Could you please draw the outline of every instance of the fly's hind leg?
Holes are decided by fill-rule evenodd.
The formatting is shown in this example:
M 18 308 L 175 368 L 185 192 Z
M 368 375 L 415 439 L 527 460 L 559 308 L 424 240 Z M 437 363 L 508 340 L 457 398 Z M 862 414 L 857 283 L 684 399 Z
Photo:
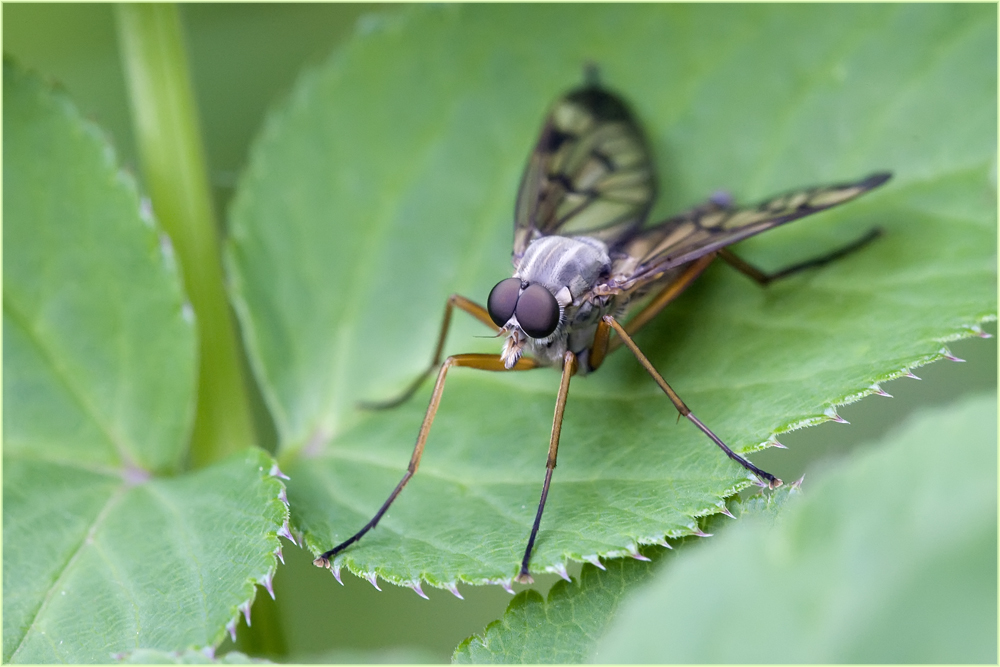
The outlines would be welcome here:
M 445 311 L 435 350 L 430 364 L 398 397 L 384 401 L 371 402 L 363 401 L 358 403 L 358 407 L 363 409 L 376 410 L 393 408 L 405 402 L 414 395 L 419 388 L 441 362 L 441 357 L 451 321 L 452 311 L 456 307 L 468 313 L 494 330 L 498 330 L 484 307 L 458 294 L 453 294 L 447 299 Z
M 395 488 L 370 521 L 356 533 L 348 539 L 316 558 L 313 564 L 319 567 L 329 567 L 331 557 L 342 551 L 359 540 L 369 531 L 375 527 L 410 479 L 417 471 L 427 438 L 440 403 L 448 371 L 454 367 L 464 367 L 490 371 L 507 371 L 503 362 L 498 355 L 476 354 L 463 354 L 448 357 L 441 366 L 424 419 L 419 430 L 416 443 L 406 472 Z M 537 362 L 530 358 L 523 357 L 509 370 L 522 371 L 538 367 Z
M 741 456 L 732 451 L 725 443 L 696 417 L 667 383 L 637 346 L 625 328 L 613 317 L 609 315 L 605 315 L 600 323 L 594 344 L 607 345 L 609 331 L 608 327 L 613 328 L 620 338 L 667 396 L 681 415 L 693 423 L 732 459 L 764 481 L 768 487 L 773 489 L 782 484 L 781 480 L 767 472 L 760 469 Z
M 824 255 L 801 262 L 772 273 L 765 272 L 740 258 L 728 249 L 724 248 L 718 251 L 718 256 L 737 270 L 746 275 L 763 287 L 778 279 L 784 278 L 804 270 L 821 266 L 847 255 L 860 249 L 882 235 L 882 229 L 874 228 L 862 237 L 847 245 Z

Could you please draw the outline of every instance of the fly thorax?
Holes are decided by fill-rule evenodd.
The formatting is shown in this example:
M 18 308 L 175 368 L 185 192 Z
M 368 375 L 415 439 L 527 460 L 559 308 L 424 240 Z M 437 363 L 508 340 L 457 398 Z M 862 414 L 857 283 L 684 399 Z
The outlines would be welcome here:
M 607 246 L 599 240 L 588 237 L 545 236 L 534 241 L 529 245 L 520 261 L 515 277 L 527 282 L 540 284 L 556 295 L 564 288 L 568 289 L 574 301 L 591 289 L 598 279 L 610 272 L 611 264 Z

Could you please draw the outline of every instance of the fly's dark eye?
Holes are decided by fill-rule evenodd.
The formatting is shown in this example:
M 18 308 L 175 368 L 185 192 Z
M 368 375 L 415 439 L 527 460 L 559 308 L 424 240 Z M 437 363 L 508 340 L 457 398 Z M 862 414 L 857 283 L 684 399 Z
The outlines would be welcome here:
M 520 280 L 516 278 L 509 278 L 499 282 L 490 292 L 487 302 L 487 310 L 493 322 L 499 327 L 503 327 L 513 314 L 517 303 L 520 289 Z
M 532 284 L 522 292 L 516 303 L 516 314 L 518 323 L 525 334 L 536 339 L 545 338 L 553 333 L 558 326 L 560 315 L 559 306 L 554 296 L 546 288 L 539 284 Z

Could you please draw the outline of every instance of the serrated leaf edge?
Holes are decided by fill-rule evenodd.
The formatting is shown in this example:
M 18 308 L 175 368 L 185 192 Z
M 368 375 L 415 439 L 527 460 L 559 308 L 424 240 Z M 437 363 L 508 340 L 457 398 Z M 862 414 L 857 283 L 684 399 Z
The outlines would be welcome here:
M 273 532 L 269 531 L 265 534 L 265 539 L 273 538 L 275 547 L 271 553 L 272 566 L 259 576 L 247 578 L 243 584 L 249 584 L 249 596 L 237 605 L 233 605 L 230 609 L 231 619 L 218 631 L 211 644 L 201 647 L 189 647 L 203 652 L 210 658 L 214 658 L 214 652 L 227 636 L 235 642 L 241 615 L 248 629 L 251 625 L 251 609 L 257 594 L 258 586 L 263 588 L 275 599 L 272 583 L 277 570 L 279 561 L 284 564 L 280 537 L 284 537 L 294 544 L 300 545 L 290 529 L 290 507 L 287 497 L 287 488 L 284 480 L 290 479 L 281 472 L 276 461 L 267 455 L 272 464 L 270 468 L 260 467 L 261 477 L 264 481 L 272 480 L 281 487 L 275 497 L 283 506 L 283 521 Z
M 699 528 L 699 520 L 718 514 L 729 514 L 725 501 L 756 482 L 748 473 L 748 478 L 721 492 L 716 503 L 688 515 L 692 520 L 685 530 L 672 530 L 661 533 L 637 535 L 632 543 L 615 548 L 588 554 L 564 553 L 563 560 L 534 571 L 563 575 L 570 561 L 593 566 L 594 560 L 631 557 L 636 559 L 640 547 L 655 545 L 672 548 L 667 541 L 695 537 L 711 537 Z M 880 388 L 880 384 L 902 377 L 912 377 L 912 370 L 942 359 L 955 359 L 945 344 L 938 351 L 920 356 L 891 372 L 875 374 L 860 381 L 858 390 L 830 400 L 821 413 L 793 420 L 776 429 L 757 445 L 743 449 L 741 453 L 751 453 L 770 447 L 785 448 L 777 440 L 778 435 L 831 421 L 845 422 L 836 412 L 836 408 L 856 402 L 867 396 L 877 394 L 885 395 Z M 340 583 L 344 566 L 353 574 L 368 581 L 377 588 L 377 578 L 398 586 L 410 588 L 423 597 L 422 583 L 448 591 L 461 598 L 456 583 L 474 585 L 499 585 L 511 592 L 515 576 L 496 578 L 473 578 L 459 577 L 457 581 L 440 583 L 424 577 L 416 580 L 397 578 L 379 568 L 371 571 L 358 568 L 348 552 L 330 562 L 329 568 Z M 931 339 L 938 344 L 975 337 L 991 337 L 982 328 L 982 324 L 997 320 L 996 313 L 990 313 L 963 324 L 953 332 Z M 309 535 L 305 535 L 304 544 L 315 557 L 323 551 L 311 540 Z

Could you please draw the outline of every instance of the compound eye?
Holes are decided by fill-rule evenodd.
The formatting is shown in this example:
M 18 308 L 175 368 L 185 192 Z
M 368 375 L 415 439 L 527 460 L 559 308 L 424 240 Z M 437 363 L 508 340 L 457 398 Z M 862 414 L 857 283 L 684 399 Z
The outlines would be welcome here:
M 499 282 L 490 292 L 487 302 L 487 310 L 493 322 L 499 327 L 503 327 L 514 313 L 517 302 L 521 284 L 518 278 L 509 278 Z
M 517 320 L 521 328 L 529 337 L 537 339 L 546 338 L 554 332 L 558 325 L 560 317 L 559 305 L 551 292 L 540 284 L 532 284 L 522 292 L 516 304 L 516 312 Z

